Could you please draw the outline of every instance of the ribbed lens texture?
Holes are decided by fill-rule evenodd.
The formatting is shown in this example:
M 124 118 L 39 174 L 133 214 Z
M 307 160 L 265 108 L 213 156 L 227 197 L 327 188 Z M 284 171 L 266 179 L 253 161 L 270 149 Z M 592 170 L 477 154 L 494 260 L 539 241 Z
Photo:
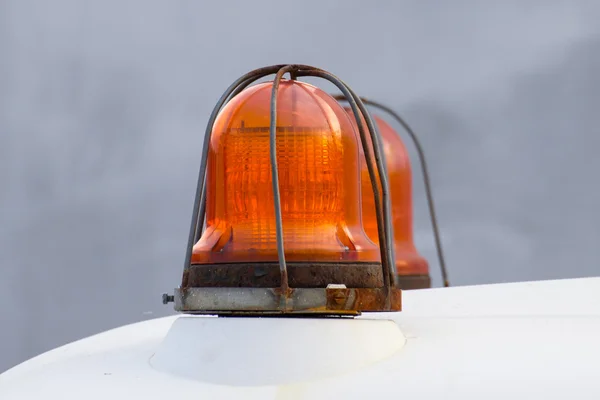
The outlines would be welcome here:
M 280 85 L 278 96 L 277 139 L 276 144 L 283 225 L 285 255 L 289 261 L 379 261 L 378 249 L 367 237 L 361 225 L 359 154 L 356 133 L 348 116 L 333 98 L 315 87 L 301 82 L 283 80 Z M 207 186 L 207 230 L 194 248 L 192 263 L 205 263 L 277 261 L 276 228 L 269 145 L 270 101 L 273 83 L 269 82 L 249 87 L 229 102 L 217 118 L 210 145 Z
M 308 127 L 279 127 L 277 134 L 277 154 L 282 212 L 286 248 L 324 250 L 338 246 L 336 227 L 343 219 L 343 184 L 340 173 L 343 169 L 343 149 L 340 132 Z M 235 228 L 232 250 L 267 250 L 272 248 L 276 236 L 269 150 L 269 136 L 268 127 L 242 129 L 232 128 L 224 137 L 223 148 L 224 152 L 226 184 L 225 189 L 228 220 Z

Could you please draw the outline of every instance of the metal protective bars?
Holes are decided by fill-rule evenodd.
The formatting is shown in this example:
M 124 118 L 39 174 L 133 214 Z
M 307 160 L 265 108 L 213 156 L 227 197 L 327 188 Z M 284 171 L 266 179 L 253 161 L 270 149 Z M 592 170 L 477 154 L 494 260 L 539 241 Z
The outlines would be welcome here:
M 439 264 L 443 281 L 444 287 L 450 287 L 445 261 L 437 217 L 435 209 L 428 169 L 423 149 L 417 136 L 409 125 L 400 115 L 390 108 L 378 102 L 362 97 L 361 98 L 363 104 L 382 110 L 390 115 L 405 129 L 412 141 L 417 151 L 423 176 L 423 180 L 428 204 L 429 211 Z M 339 101 L 345 101 L 346 97 L 342 95 L 334 95 L 333 97 Z
M 276 238 L 281 280 L 280 287 L 267 290 L 256 288 L 181 288 L 175 290 L 175 296 L 163 295 L 163 303 L 174 301 L 176 310 L 189 313 L 226 315 L 235 314 L 280 314 L 284 313 L 309 314 L 358 314 L 362 311 L 399 311 L 401 307 L 401 294 L 397 284 L 389 187 L 381 137 L 362 99 L 340 79 L 325 70 L 305 65 L 290 65 L 282 64 L 257 69 L 242 76 L 229 86 L 215 106 L 208 120 L 203 144 L 201 161 L 183 272 L 190 269 L 193 247 L 201 236 L 204 226 L 206 206 L 206 177 L 210 138 L 218 114 L 227 102 L 253 83 L 269 75 L 276 74 L 273 84 L 270 105 L 270 156 L 275 209 Z M 279 83 L 286 72 L 293 79 L 300 77 L 318 77 L 333 83 L 343 94 L 355 116 L 374 194 L 383 277 L 383 292 L 380 288 L 358 289 L 347 288 L 343 285 L 324 289 L 290 289 L 284 249 L 282 220 L 276 151 L 277 97 Z M 361 114 L 366 122 L 369 137 L 361 122 Z M 380 186 L 376 184 L 375 167 L 380 179 Z M 368 144 L 368 136 L 372 142 L 373 155 Z

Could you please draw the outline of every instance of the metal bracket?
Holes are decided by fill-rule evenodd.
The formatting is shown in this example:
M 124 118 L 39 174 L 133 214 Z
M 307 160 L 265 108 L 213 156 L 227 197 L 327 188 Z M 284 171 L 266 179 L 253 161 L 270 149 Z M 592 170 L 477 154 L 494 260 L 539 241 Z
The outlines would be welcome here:
M 341 285 L 332 285 L 327 288 L 313 288 L 291 289 L 286 295 L 278 288 L 195 288 L 175 289 L 175 310 L 195 314 L 262 314 L 266 313 L 275 314 L 311 314 L 328 315 L 335 314 L 358 315 L 362 312 L 369 312 L 384 311 L 387 295 L 386 291 L 382 288 L 346 288 Z M 386 311 L 401 311 L 401 296 L 400 289 L 392 290 L 391 309 Z M 282 309 L 281 304 L 286 304 Z

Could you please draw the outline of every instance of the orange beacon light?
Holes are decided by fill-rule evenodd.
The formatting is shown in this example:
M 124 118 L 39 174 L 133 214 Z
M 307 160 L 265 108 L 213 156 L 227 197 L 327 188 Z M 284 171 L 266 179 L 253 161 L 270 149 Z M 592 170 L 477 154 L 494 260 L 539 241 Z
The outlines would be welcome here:
M 412 172 L 408 152 L 399 134 L 384 120 L 375 114 L 373 118 L 383 141 L 383 147 L 387 162 L 388 177 L 390 185 L 392 216 L 394 231 L 394 240 L 398 283 L 403 290 L 427 288 L 431 287 L 431 280 L 427 260 L 420 255 L 415 247 L 413 238 L 412 201 Z M 421 164 L 432 223 L 433 230 L 444 286 L 449 286 L 442 249 L 440 236 L 429 181 L 427 168 L 422 148 L 416 136 L 408 124 L 397 114 L 389 108 L 379 103 L 362 98 L 364 104 L 386 112 L 402 125 L 414 142 Z M 377 243 L 377 232 L 372 190 L 369 184 L 365 159 L 362 156 L 362 206 L 363 224 L 369 237 Z M 346 98 L 337 94 L 336 99 L 342 101 Z M 346 112 L 351 113 L 351 109 L 346 106 Z
M 328 94 L 313 86 L 296 80 L 281 80 L 277 94 L 277 159 L 285 252 L 288 268 L 295 263 L 325 263 L 329 262 L 380 263 L 378 247 L 366 236 L 361 224 L 359 144 L 350 119 L 338 102 Z M 274 82 L 266 82 L 247 88 L 229 101 L 217 116 L 209 146 L 207 176 L 206 230 L 193 248 L 192 266 L 221 263 L 271 263 L 279 272 L 276 239 L 276 227 L 269 152 L 269 105 Z
M 176 311 L 198 314 L 239 315 L 293 314 L 352 315 L 368 312 L 401 310 L 401 291 L 396 282 L 392 217 L 385 157 L 380 138 L 367 109 L 358 96 L 338 78 L 324 70 L 304 65 L 276 65 L 251 71 L 233 83 L 221 97 L 210 116 L 206 131 L 181 286 L 173 296 L 163 295 L 163 302 L 174 301 Z M 366 166 L 374 207 L 375 235 L 363 226 L 361 166 L 361 156 Z M 333 97 L 316 87 L 296 79 L 308 76 L 328 80 L 342 92 L 352 109 L 352 118 Z M 273 74 L 275 80 L 256 84 L 257 80 Z M 282 79 L 285 74 L 291 75 L 289 80 Z
M 387 164 L 388 180 L 390 184 L 391 205 L 396 263 L 396 270 L 401 289 L 426 288 L 431 286 L 430 282 L 428 262 L 416 251 L 413 239 L 412 206 L 412 173 L 408 153 L 399 136 L 390 125 L 377 116 L 373 117 L 383 141 L 383 148 Z M 363 153 L 361 148 L 362 171 L 361 175 L 362 193 L 362 209 L 363 223 L 366 233 L 374 242 L 378 242 L 377 224 L 373 194 Z

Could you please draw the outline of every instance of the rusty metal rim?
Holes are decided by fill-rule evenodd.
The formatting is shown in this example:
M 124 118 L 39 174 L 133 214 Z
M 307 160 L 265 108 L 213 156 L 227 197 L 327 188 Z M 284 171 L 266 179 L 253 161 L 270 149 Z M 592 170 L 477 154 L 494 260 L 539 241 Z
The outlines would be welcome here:
M 324 288 L 331 284 L 344 284 L 349 287 L 360 288 L 379 288 L 383 286 L 383 280 L 381 263 L 367 262 L 292 262 L 286 264 L 288 269 L 289 285 L 293 288 Z M 249 262 L 245 263 L 195 264 L 185 271 L 181 288 L 196 287 L 257 287 L 268 288 L 280 286 L 280 267 L 277 262 Z
M 336 286 L 327 288 L 312 288 L 290 289 L 288 294 L 283 294 L 280 288 L 197 288 L 175 289 L 175 310 L 188 313 L 213 315 L 218 314 L 234 314 L 238 313 L 253 314 L 303 314 L 326 315 L 337 314 L 358 315 L 362 312 L 376 312 L 401 311 L 401 290 L 395 287 L 389 296 L 384 288 L 348 288 Z M 386 309 L 385 302 L 390 297 L 390 307 Z

